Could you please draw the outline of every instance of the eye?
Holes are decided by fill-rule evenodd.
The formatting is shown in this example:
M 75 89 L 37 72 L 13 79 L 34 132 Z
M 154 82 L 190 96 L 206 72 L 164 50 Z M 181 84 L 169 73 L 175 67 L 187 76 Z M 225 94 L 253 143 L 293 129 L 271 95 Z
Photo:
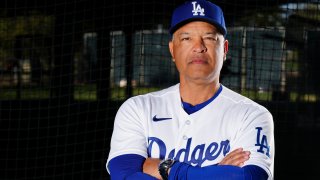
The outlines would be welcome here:
M 204 37 L 204 39 L 212 41 L 217 41 L 218 38 L 216 37 L 210 36 L 206 36 L 208 37 Z
M 190 37 L 185 37 L 181 38 L 181 41 L 186 41 L 190 40 Z

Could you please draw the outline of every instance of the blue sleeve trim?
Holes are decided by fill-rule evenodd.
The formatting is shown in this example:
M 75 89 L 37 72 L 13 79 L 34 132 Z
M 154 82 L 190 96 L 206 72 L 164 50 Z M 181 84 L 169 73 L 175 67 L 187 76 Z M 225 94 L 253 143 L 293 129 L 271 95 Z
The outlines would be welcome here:
M 243 166 L 245 177 L 246 180 L 265 180 L 269 178 L 268 174 L 265 170 L 258 166 L 254 165 L 248 165 L 244 167 Z
M 143 173 L 143 164 L 145 160 L 146 159 L 142 156 L 134 154 L 127 154 L 125 155 L 121 155 L 114 158 L 110 160 L 108 166 L 110 173 L 110 175 L 112 180 L 125 180 L 123 179 L 132 180 L 153 180 L 157 179 L 149 175 Z
M 204 167 L 194 167 L 188 164 L 180 162 L 176 162 L 172 167 L 170 171 L 169 178 L 171 180 L 199 179 L 208 180 L 213 178 L 218 179 L 223 179 L 246 180 L 263 180 L 268 179 L 268 175 L 266 171 L 260 167 L 255 165 L 249 165 L 242 168 L 234 166 L 226 165 L 215 165 Z M 146 159 L 142 156 L 134 154 L 129 154 L 125 155 L 118 156 L 110 160 L 108 166 L 110 171 L 110 175 L 112 180 L 121 180 L 125 179 L 130 180 L 155 180 L 157 179 L 149 175 L 143 173 L 143 164 Z
M 214 176 L 214 179 L 221 179 L 244 180 L 263 180 L 268 179 L 268 174 L 261 167 L 254 165 L 249 165 L 242 168 L 236 166 L 226 165 L 215 165 L 204 167 L 194 167 L 188 164 L 179 162 L 176 162 L 172 167 L 170 171 L 169 178 L 171 180 L 197 179 L 208 180 L 212 179 Z

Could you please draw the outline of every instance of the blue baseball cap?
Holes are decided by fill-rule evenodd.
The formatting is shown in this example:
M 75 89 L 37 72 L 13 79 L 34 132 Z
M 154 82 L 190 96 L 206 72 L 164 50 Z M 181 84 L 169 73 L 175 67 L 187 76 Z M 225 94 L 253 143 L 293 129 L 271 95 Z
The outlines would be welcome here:
M 203 21 L 212 24 L 225 36 L 227 33 L 223 12 L 220 7 L 206 0 L 193 0 L 191 1 L 186 1 L 186 2 L 175 9 L 172 16 L 171 25 L 169 31 L 171 35 L 178 29 L 182 26 L 190 22 L 195 21 Z

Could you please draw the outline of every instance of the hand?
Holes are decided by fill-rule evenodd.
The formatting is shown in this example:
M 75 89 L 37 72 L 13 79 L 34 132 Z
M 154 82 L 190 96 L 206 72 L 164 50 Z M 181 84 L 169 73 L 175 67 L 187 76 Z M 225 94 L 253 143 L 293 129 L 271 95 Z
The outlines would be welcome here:
M 157 158 L 147 158 L 144 163 L 143 166 L 143 173 L 149 174 L 149 175 L 153 176 L 158 179 L 162 179 L 161 175 L 159 174 L 158 167 L 161 160 Z
M 243 148 L 239 148 L 237 149 L 236 149 L 223 158 L 223 160 L 218 164 L 221 165 L 231 165 L 235 166 L 242 167 L 245 161 L 247 161 L 250 157 L 250 151 L 244 151 Z

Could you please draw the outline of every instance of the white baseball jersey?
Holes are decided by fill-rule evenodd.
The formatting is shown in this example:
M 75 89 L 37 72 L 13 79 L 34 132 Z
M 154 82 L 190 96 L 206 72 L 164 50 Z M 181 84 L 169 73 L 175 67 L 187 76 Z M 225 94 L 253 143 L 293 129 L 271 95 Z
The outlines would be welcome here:
M 133 97 L 124 102 L 118 111 L 115 120 L 111 143 L 111 147 L 107 163 L 113 158 L 120 155 L 129 154 L 137 154 L 145 157 L 164 158 L 175 158 L 182 162 L 201 167 L 217 164 L 230 152 L 237 148 L 241 147 L 245 150 L 251 152 L 250 159 L 243 165 L 256 165 L 264 169 L 269 174 L 270 180 L 273 176 L 274 156 L 274 138 L 273 134 L 274 128 L 272 115 L 267 109 L 251 100 L 223 86 L 221 93 L 211 102 L 203 108 L 196 112 L 189 115 L 185 111 L 182 106 L 179 88 L 179 83 L 169 88 L 159 91 Z

